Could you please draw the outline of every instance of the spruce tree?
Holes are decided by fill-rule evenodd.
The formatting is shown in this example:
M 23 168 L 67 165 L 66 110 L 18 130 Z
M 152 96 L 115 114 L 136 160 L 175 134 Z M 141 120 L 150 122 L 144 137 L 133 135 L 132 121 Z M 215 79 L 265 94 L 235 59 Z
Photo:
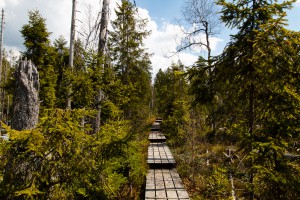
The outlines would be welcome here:
M 151 90 L 150 59 L 150 55 L 148 54 L 143 46 L 143 39 L 151 33 L 145 30 L 147 20 L 143 19 L 139 19 L 137 14 L 138 10 L 131 2 L 125 0 L 118 6 L 117 10 L 115 10 L 117 17 L 112 23 L 114 31 L 109 35 L 109 46 L 111 53 L 112 59 L 115 65 L 114 69 L 117 76 L 125 86 L 126 94 L 124 98 L 128 98 L 128 103 L 120 105 L 127 119 L 132 119 L 134 116 L 143 118 L 148 114 L 140 112 L 144 110 L 149 110 L 148 107 L 150 102 Z
M 185 126 L 189 119 L 189 107 L 188 109 L 189 97 L 187 91 L 188 85 L 184 76 L 184 67 L 180 60 L 177 64 L 173 63 L 168 69 L 164 71 L 160 70 L 157 74 L 155 80 L 154 86 L 155 96 L 155 102 L 157 109 L 158 115 L 164 119 L 163 126 L 163 130 L 166 135 L 171 136 L 176 143 L 178 145 L 182 144 L 182 140 L 185 134 L 184 126 Z
M 299 171 L 286 160 L 285 153 L 288 148 L 288 141 L 299 132 L 296 124 L 299 119 L 299 106 L 295 104 L 295 98 L 285 90 L 290 86 L 288 81 L 291 77 L 293 68 L 299 70 L 291 60 L 299 53 L 299 48 L 289 44 L 298 42 L 299 33 L 294 33 L 285 29 L 285 9 L 290 9 L 294 1 L 286 1 L 280 4 L 276 2 L 255 0 L 250 1 L 239 0 L 228 3 L 224 0 L 218 2 L 222 7 L 222 20 L 229 27 L 238 29 L 238 33 L 234 35 L 221 56 L 217 67 L 218 79 L 222 85 L 220 92 L 223 98 L 223 106 L 227 111 L 227 127 L 241 137 L 240 147 L 245 154 L 248 161 L 248 172 L 245 181 L 250 183 L 249 192 L 249 198 L 270 199 L 294 199 L 299 191 L 294 186 L 299 184 Z M 292 178 L 287 171 L 293 172 Z M 292 54 L 287 55 L 287 51 Z
M 68 65 L 68 60 L 69 54 L 68 49 L 66 46 L 67 42 L 63 36 L 60 36 L 59 38 L 54 41 L 54 47 L 56 55 L 55 64 L 55 71 L 57 75 L 56 92 L 57 101 L 56 103 L 58 108 L 64 108 L 65 106 L 66 92 L 65 73 L 66 70 Z
M 50 46 L 50 42 L 49 37 L 51 33 L 47 31 L 46 21 L 41 15 L 38 10 L 33 10 L 28 12 L 29 18 L 28 24 L 25 24 L 22 28 L 21 33 L 24 39 L 24 44 L 27 50 L 22 54 L 29 59 L 36 65 L 40 75 L 40 91 L 39 96 L 42 101 L 41 105 L 46 108 L 50 108 L 54 107 L 56 99 L 55 91 L 57 76 L 55 72 L 55 53 L 54 48 Z

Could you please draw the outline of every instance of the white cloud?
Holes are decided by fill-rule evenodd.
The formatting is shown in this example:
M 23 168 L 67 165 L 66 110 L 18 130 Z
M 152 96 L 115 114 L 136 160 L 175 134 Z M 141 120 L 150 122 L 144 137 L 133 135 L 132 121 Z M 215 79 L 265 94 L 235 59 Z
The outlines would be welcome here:
M 52 33 L 50 37 L 51 41 L 53 41 L 61 35 L 63 35 L 68 41 L 70 36 L 70 29 L 72 6 L 72 0 L 50 0 L 52 1 L 44 0 L 3 0 L 0 4 L 4 9 L 5 13 L 5 21 L 4 44 L 7 46 L 18 46 L 20 50 L 24 50 L 23 43 L 23 39 L 21 35 L 20 31 L 23 25 L 28 23 L 28 11 L 36 9 L 41 13 L 42 17 L 46 19 L 46 23 L 48 31 Z M 83 1 L 78 1 L 77 8 L 78 13 L 76 13 L 78 21 L 76 23 L 77 30 L 78 32 L 81 26 L 81 22 L 86 23 L 85 15 L 86 13 L 86 8 L 88 4 L 92 5 L 93 11 L 101 10 L 100 9 L 101 6 L 98 0 L 96 4 L 94 0 L 87 0 Z
M 160 30 L 157 29 L 157 25 L 152 21 L 149 26 L 151 26 L 152 34 L 146 39 L 145 44 L 146 47 L 149 48 L 149 52 L 155 54 L 151 57 L 153 68 L 153 76 L 155 76 L 159 69 L 164 70 L 171 66 L 172 62 L 178 63 L 176 62 L 180 59 L 184 65 L 191 65 L 197 60 L 197 56 L 183 52 L 172 56 L 176 50 L 177 45 L 176 42 L 177 39 L 182 36 L 182 33 L 179 26 L 165 23 L 163 28 Z
M 300 0 L 297 0 L 296 2 L 296 6 L 300 6 Z
M 180 39 L 184 37 L 183 27 L 170 23 L 165 21 L 160 29 L 156 22 L 151 19 L 147 10 L 143 9 L 139 9 L 140 16 L 149 20 L 148 24 L 147 29 L 152 31 L 152 33 L 145 41 L 145 45 L 149 50 L 149 52 L 154 54 L 151 59 L 153 68 L 153 80 L 159 69 L 164 70 L 171 66 L 172 63 L 176 63 L 179 59 L 186 66 L 190 66 L 195 63 L 198 58 L 199 54 L 205 50 L 196 47 L 193 51 L 186 51 L 175 54 L 177 47 L 180 41 Z M 219 42 L 224 40 L 214 37 L 210 39 L 212 51 L 216 50 L 216 48 Z
M 163 23 L 163 27 L 159 28 L 156 22 L 151 19 L 147 10 L 139 8 L 139 15 L 143 18 L 148 20 L 147 30 L 151 30 L 151 34 L 145 41 L 145 47 L 148 48 L 149 53 L 153 53 L 153 56 L 151 58 L 153 70 L 152 73 L 154 79 L 157 72 L 160 69 L 164 70 L 171 66 L 172 62 L 176 63 L 180 59 L 184 65 L 190 65 L 197 60 L 197 56 L 191 54 L 183 53 L 176 54 L 176 56 L 171 56 L 176 50 L 177 44 L 176 40 L 184 35 L 183 34 L 180 26 L 165 22 Z
M 52 42 L 62 34 L 68 42 L 70 35 L 71 12 L 72 6 L 72 0 L 16 0 L 0 0 L 0 8 L 3 7 L 5 11 L 5 22 L 4 43 L 6 48 L 20 51 L 24 50 L 22 37 L 20 31 L 23 25 L 28 23 L 28 10 L 38 9 L 43 17 L 46 18 L 47 27 L 49 32 L 53 32 L 52 33 L 50 38 Z M 184 65 L 192 65 L 197 59 L 199 52 L 196 55 L 191 52 L 182 52 L 172 57 L 166 57 L 166 55 L 170 56 L 171 52 L 175 52 L 179 39 L 183 34 L 180 26 L 164 21 L 161 28 L 150 16 L 148 10 L 139 8 L 139 13 L 140 17 L 149 19 L 147 29 L 152 31 L 152 33 L 145 41 L 145 47 L 148 48 L 149 52 L 154 54 L 151 58 L 153 69 L 153 75 L 155 75 L 160 68 L 164 70 L 171 65 L 172 62 L 176 62 L 180 59 Z M 83 33 L 82 27 L 87 28 L 87 15 L 88 5 L 91 5 L 92 12 L 91 17 L 95 19 L 99 10 L 101 9 L 100 0 L 87 0 L 83 1 L 78 1 L 77 11 L 77 19 L 84 23 L 77 21 L 77 30 Z M 114 10 L 116 7 L 116 2 L 120 2 L 122 0 L 111 0 L 110 10 L 111 12 L 111 19 L 115 18 Z M 217 38 L 212 38 L 211 41 L 213 51 L 221 40 Z

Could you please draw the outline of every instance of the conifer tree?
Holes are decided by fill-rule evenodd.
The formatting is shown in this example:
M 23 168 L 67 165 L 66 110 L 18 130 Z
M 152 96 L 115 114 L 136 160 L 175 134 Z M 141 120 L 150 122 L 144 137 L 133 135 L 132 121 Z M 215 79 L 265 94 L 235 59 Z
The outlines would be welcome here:
M 21 33 L 24 39 L 24 44 L 27 50 L 22 54 L 29 59 L 37 66 L 40 76 L 40 91 L 39 95 L 42 102 L 42 106 L 49 108 L 53 108 L 56 100 L 55 91 L 57 76 L 55 72 L 54 66 L 55 60 L 55 53 L 53 47 L 50 46 L 50 42 L 49 37 L 51 33 L 47 31 L 46 21 L 41 15 L 38 10 L 33 10 L 28 12 L 29 19 L 28 24 L 25 24 L 22 28 Z
M 66 91 L 65 74 L 66 68 L 67 70 L 68 62 L 69 52 L 67 47 L 66 46 L 67 42 L 63 36 L 60 36 L 59 38 L 54 41 L 54 49 L 56 54 L 55 65 L 55 71 L 57 75 L 56 92 L 57 101 L 56 103 L 58 108 L 65 108 Z
M 177 64 L 173 63 L 168 69 L 164 71 L 160 70 L 157 74 L 155 80 L 154 87 L 156 99 L 155 103 L 157 108 L 158 115 L 164 118 L 163 128 L 166 134 L 173 137 L 173 138 L 181 143 L 184 136 L 184 126 L 188 120 L 188 116 L 189 108 L 188 110 L 189 97 L 187 93 L 188 84 L 187 83 L 184 76 L 184 67 L 180 60 Z
M 294 33 L 285 29 L 285 9 L 290 9 L 294 1 L 286 1 L 282 3 L 255 0 L 249 1 L 239 0 L 228 3 L 224 0 L 218 2 L 222 7 L 222 20 L 229 27 L 238 29 L 238 33 L 232 36 L 230 42 L 220 57 L 219 67 L 217 67 L 218 79 L 223 84 L 220 90 L 223 98 L 224 107 L 227 111 L 227 118 L 232 119 L 227 121 L 228 128 L 242 138 L 241 147 L 247 156 L 249 172 L 246 181 L 250 182 L 249 198 L 276 199 L 294 198 L 299 190 L 292 186 L 300 183 L 284 171 L 297 171 L 294 167 L 288 164 L 284 154 L 287 149 L 287 143 L 298 130 L 295 124 L 299 119 L 299 107 L 294 103 L 295 99 L 283 88 L 289 88 L 287 80 L 291 79 L 291 70 L 295 64 L 290 60 L 299 53 L 299 47 L 288 45 L 299 41 L 291 38 L 299 38 L 299 33 Z M 287 56 L 287 49 L 292 54 Z M 298 176 L 299 170 L 293 175 Z
M 137 8 L 129 1 L 125 0 L 118 7 L 116 11 L 117 19 L 111 23 L 114 29 L 109 36 L 109 43 L 112 59 L 115 65 L 114 69 L 117 76 L 125 86 L 126 93 L 125 98 L 128 98 L 128 103 L 120 105 L 125 114 L 125 118 L 130 119 L 138 115 L 143 119 L 147 113 L 139 113 L 143 110 L 150 110 L 148 109 L 151 93 L 151 78 L 149 70 L 150 70 L 150 55 L 148 54 L 143 46 L 143 39 L 151 33 L 145 30 L 147 20 L 143 19 L 139 19 Z

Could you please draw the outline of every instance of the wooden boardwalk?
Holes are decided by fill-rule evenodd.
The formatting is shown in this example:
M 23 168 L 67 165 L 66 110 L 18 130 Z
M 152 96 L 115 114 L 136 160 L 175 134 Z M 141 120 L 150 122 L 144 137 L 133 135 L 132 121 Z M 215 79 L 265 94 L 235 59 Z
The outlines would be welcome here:
M 152 125 L 151 127 L 151 131 L 160 131 L 160 122 L 159 121 L 155 121 Z
M 184 200 L 189 199 L 188 193 L 185 190 L 178 173 L 177 173 L 176 169 L 151 169 L 149 170 L 148 170 L 146 186 L 146 190 L 145 197 L 146 200 L 155 199 L 173 199 Z
M 185 200 L 189 199 L 188 193 L 185 190 L 176 168 L 176 163 L 174 158 L 170 150 L 165 142 L 166 138 L 160 131 L 160 124 L 163 120 L 156 120 L 154 124 L 152 125 L 150 134 L 149 135 L 149 141 L 151 142 L 148 148 L 148 157 L 147 162 L 150 168 L 148 171 L 146 184 L 145 199 L 148 200 Z
M 148 148 L 148 157 L 147 162 L 150 166 L 152 168 L 172 168 L 174 167 L 176 163 L 170 150 L 168 146 L 164 142 L 162 143 L 150 143 L 149 147 Z
M 149 141 L 152 142 L 165 142 L 166 140 L 166 139 L 165 135 L 158 131 L 151 131 L 149 135 Z

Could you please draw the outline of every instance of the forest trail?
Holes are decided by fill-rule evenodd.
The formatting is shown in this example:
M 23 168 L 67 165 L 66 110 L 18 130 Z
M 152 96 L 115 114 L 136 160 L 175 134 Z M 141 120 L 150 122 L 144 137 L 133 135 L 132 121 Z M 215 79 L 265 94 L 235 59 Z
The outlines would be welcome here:
M 171 152 L 166 143 L 166 137 L 160 131 L 160 125 L 162 120 L 158 119 L 153 123 L 149 137 L 150 144 L 148 148 L 148 155 L 147 162 L 150 168 L 148 171 L 146 183 L 145 199 L 148 200 L 164 199 L 167 200 L 185 200 L 189 199 L 189 196 L 183 185 L 179 175 L 176 169 L 176 163 Z

